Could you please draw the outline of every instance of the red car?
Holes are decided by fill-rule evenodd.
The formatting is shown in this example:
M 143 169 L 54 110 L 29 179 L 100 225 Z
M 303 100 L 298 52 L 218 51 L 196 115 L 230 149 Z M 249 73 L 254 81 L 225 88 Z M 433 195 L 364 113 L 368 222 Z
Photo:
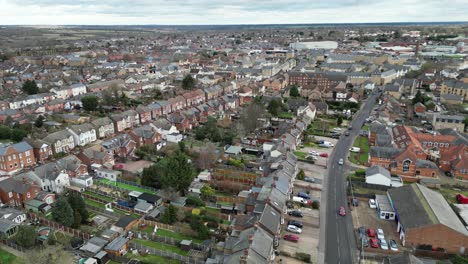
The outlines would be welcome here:
M 371 247 L 373 248 L 377 248 L 379 247 L 378 242 L 376 238 L 370 238 L 369 241 Z
M 298 242 L 299 238 L 299 236 L 291 234 L 287 234 L 289 235 L 284 235 L 284 240 L 290 241 L 293 242 Z
M 318 156 L 327 158 L 328 156 L 328 154 L 326 153 L 320 153 L 320 155 Z
M 376 235 L 376 233 L 374 229 L 369 228 L 367 231 L 368 236 L 371 237 L 375 237 Z
M 342 205 L 339 210 L 339 215 L 344 216 L 346 215 L 346 211 L 344 207 Z

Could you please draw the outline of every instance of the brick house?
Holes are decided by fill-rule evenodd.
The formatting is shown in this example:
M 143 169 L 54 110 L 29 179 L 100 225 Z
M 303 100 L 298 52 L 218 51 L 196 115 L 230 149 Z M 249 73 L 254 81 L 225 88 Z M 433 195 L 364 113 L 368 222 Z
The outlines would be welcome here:
M 12 206 L 20 207 L 18 206 L 24 207 L 24 203 L 30 200 L 34 199 L 41 190 L 41 189 L 38 185 L 32 184 L 11 178 L 9 178 L 1 182 L 0 187 L 0 198 L 3 203 Z
M 203 90 L 205 94 L 205 100 L 207 101 L 218 98 L 219 97 L 222 95 L 223 91 L 222 87 L 218 85 L 217 85 L 215 86 L 214 86 L 207 88 Z
M 414 111 L 415 113 L 420 115 L 425 114 L 425 113 L 427 109 L 425 105 L 419 102 L 418 103 L 414 105 Z
M 138 112 L 139 120 L 140 124 L 143 124 L 151 121 L 152 119 L 152 111 L 149 107 L 141 105 L 139 105 L 136 109 L 137 114 Z
M 134 129 L 132 130 L 128 133 L 133 139 L 136 143 L 138 148 L 139 147 L 143 145 L 152 145 L 156 144 L 160 142 L 162 138 L 161 134 L 158 133 L 156 128 L 153 126 L 149 125 L 145 125 Z
M 192 129 L 191 123 L 190 120 L 189 120 L 180 114 L 176 113 L 174 113 L 167 116 L 167 120 L 176 127 L 178 131 L 180 131 L 184 132 L 188 130 Z
M 56 161 L 57 166 L 64 170 L 70 177 L 77 177 L 85 175 L 89 174 L 88 173 L 88 168 L 86 164 L 82 163 L 80 159 L 76 156 L 74 155 L 70 155 Z
M 100 144 L 107 151 L 113 154 L 117 157 L 124 159 L 131 158 L 135 157 L 135 151 L 137 146 L 135 140 L 127 134 L 121 134 L 117 136 L 112 138 Z
M 161 110 L 161 115 L 164 115 L 172 113 L 172 106 L 170 102 L 168 101 L 157 101 L 156 104 L 160 105 L 162 109 Z M 154 116 L 153 119 L 155 119 Z
M 147 108 L 149 108 L 151 114 L 151 118 L 152 120 L 156 120 L 159 117 L 163 115 L 163 108 L 160 104 L 156 103 L 152 103 L 147 106 Z
M 57 99 L 53 100 L 44 104 L 46 112 L 63 112 L 65 107 L 65 101 L 62 99 Z
M 46 136 L 43 140 L 52 146 L 52 150 L 54 154 L 63 153 L 67 153 L 74 149 L 75 147 L 74 139 L 72 134 L 66 130 L 60 130 L 62 131 L 55 132 Z
M 35 158 L 38 163 L 44 163 L 45 161 L 53 156 L 52 148 L 50 144 L 44 141 L 39 139 L 35 139 L 25 138 L 24 140 L 30 145 L 32 146 Z
M 171 107 L 171 112 L 175 112 L 185 108 L 187 105 L 186 99 L 182 96 L 176 96 L 178 97 L 170 98 L 168 101 L 168 103 Z
M 98 138 L 105 138 L 113 135 L 115 130 L 114 124 L 111 119 L 107 117 L 103 117 L 92 121 L 91 123 L 96 129 L 96 133 Z
M 464 180 L 468 180 L 468 146 L 462 144 L 459 145 L 455 145 L 451 146 L 443 152 L 439 161 L 439 165 L 441 170 L 445 172 L 450 172 L 454 178 Z
M 5 174 L 10 174 L 20 170 L 25 167 L 36 165 L 36 161 L 33 149 L 33 147 L 24 141 L 4 147 L 0 147 L 0 173 Z
M 104 150 L 100 150 L 100 148 L 93 147 L 89 147 L 80 151 L 81 152 L 77 154 L 77 156 L 81 161 L 83 163 L 88 166 L 88 168 L 93 164 L 99 164 L 107 167 L 111 167 L 115 164 L 114 155 Z

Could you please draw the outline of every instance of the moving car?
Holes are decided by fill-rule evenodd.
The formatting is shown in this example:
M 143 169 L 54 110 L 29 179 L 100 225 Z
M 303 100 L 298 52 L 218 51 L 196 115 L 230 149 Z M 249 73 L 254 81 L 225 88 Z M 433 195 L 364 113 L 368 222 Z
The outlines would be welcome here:
M 398 247 L 396 241 L 392 239 L 390 239 L 388 244 L 389 244 L 391 250 L 394 251 L 398 251 Z
M 301 228 L 303 227 L 303 223 L 300 221 L 294 220 L 290 220 L 289 222 L 288 220 L 288 225 L 293 225 L 298 227 Z
M 377 238 L 381 240 L 384 240 L 385 238 L 384 233 L 382 229 L 377 229 Z
M 379 241 L 381 249 L 386 250 L 388 250 L 388 245 L 385 239 L 380 239 Z
M 339 210 L 339 215 L 344 216 L 346 215 L 346 211 L 344 207 L 342 205 Z
M 284 235 L 283 239 L 284 237 L 284 241 L 285 240 L 293 242 L 298 242 L 299 238 L 299 236 L 291 234 L 286 234 L 288 235 Z
M 300 234 L 301 232 L 302 234 L 302 229 L 293 225 L 288 225 L 287 227 L 287 231 L 294 233 Z
M 372 248 L 376 248 L 380 247 L 378 245 L 377 239 L 375 238 L 371 238 L 369 239 L 370 245 Z
M 376 233 L 375 235 L 375 230 L 371 228 L 370 227 L 367 231 L 368 236 L 371 237 L 375 237 Z
M 370 199 L 369 202 L 369 207 L 375 209 L 376 207 L 376 203 L 374 199 Z
M 301 211 L 297 210 L 291 210 L 293 211 L 289 211 L 288 214 L 288 215 L 296 217 L 303 217 L 303 213 Z
M 329 156 L 327 153 L 320 153 L 319 157 L 320 156 L 321 157 L 325 157 L 325 158 Z
M 345 136 L 349 136 L 350 134 L 347 130 L 345 133 Z
M 315 183 L 315 178 L 309 177 L 305 176 L 307 177 L 304 177 L 304 181 L 312 183 Z
M 339 159 L 338 163 L 339 165 L 343 165 L 344 164 L 344 160 L 343 159 Z

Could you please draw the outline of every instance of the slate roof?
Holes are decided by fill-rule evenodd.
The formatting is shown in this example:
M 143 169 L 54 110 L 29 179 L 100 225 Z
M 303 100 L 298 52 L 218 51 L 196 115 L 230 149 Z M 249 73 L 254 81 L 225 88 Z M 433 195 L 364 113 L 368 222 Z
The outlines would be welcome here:
M 15 149 L 20 153 L 23 153 L 28 150 L 32 150 L 32 146 L 27 143 L 23 141 L 21 142 L 4 147 L 0 147 L 0 155 L 5 155 L 6 152 L 9 147 L 11 147 Z
M 21 181 L 12 178 L 8 178 L 8 179 L 1 181 L 0 188 L 2 190 L 6 193 L 11 192 L 19 193 L 22 194 L 28 191 L 28 190 L 30 186 L 29 184 L 25 184 Z
M 113 225 L 115 226 L 123 228 L 125 228 L 131 223 L 136 220 L 132 217 L 127 215 L 122 217 Z
M 370 149 L 370 156 L 373 157 L 384 158 L 389 159 L 393 158 L 399 154 L 403 152 L 403 150 L 395 148 L 389 147 L 380 147 L 372 146 Z
M 427 160 L 418 159 L 416 162 L 416 168 L 425 168 L 434 169 L 438 169 L 437 165 L 434 162 Z
M 366 177 L 369 176 L 371 176 L 377 174 L 381 174 L 386 177 L 390 179 L 391 179 L 391 175 L 389 171 L 386 169 L 380 166 L 376 165 L 373 166 L 368 168 L 365 173 L 366 173 Z
M 266 205 L 260 218 L 259 222 L 266 230 L 272 234 L 276 234 L 279 228 L 281 220 L 281 214 L 279 213 L 269 205 Z

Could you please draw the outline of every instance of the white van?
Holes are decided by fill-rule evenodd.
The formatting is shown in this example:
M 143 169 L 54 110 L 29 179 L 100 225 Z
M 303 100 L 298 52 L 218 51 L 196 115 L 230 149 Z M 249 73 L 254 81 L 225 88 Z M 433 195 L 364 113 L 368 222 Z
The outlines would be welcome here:
M 326 141 L 325 141 L 321 144 L 319 144 L 320 147 L 324 147 L 329 148 L 334 146 L 334 144 L 330 142 Z
M 352 152 L 354 152 L 359 153 L 361 149 L 357 147 L 353 147 L 349 150 Z
M 297 203 L 307 204 L 307 200 L 301 197 L 295 196 L 294 196 L 292 200 L 294 201 L 292 202 L 299 202 Z

